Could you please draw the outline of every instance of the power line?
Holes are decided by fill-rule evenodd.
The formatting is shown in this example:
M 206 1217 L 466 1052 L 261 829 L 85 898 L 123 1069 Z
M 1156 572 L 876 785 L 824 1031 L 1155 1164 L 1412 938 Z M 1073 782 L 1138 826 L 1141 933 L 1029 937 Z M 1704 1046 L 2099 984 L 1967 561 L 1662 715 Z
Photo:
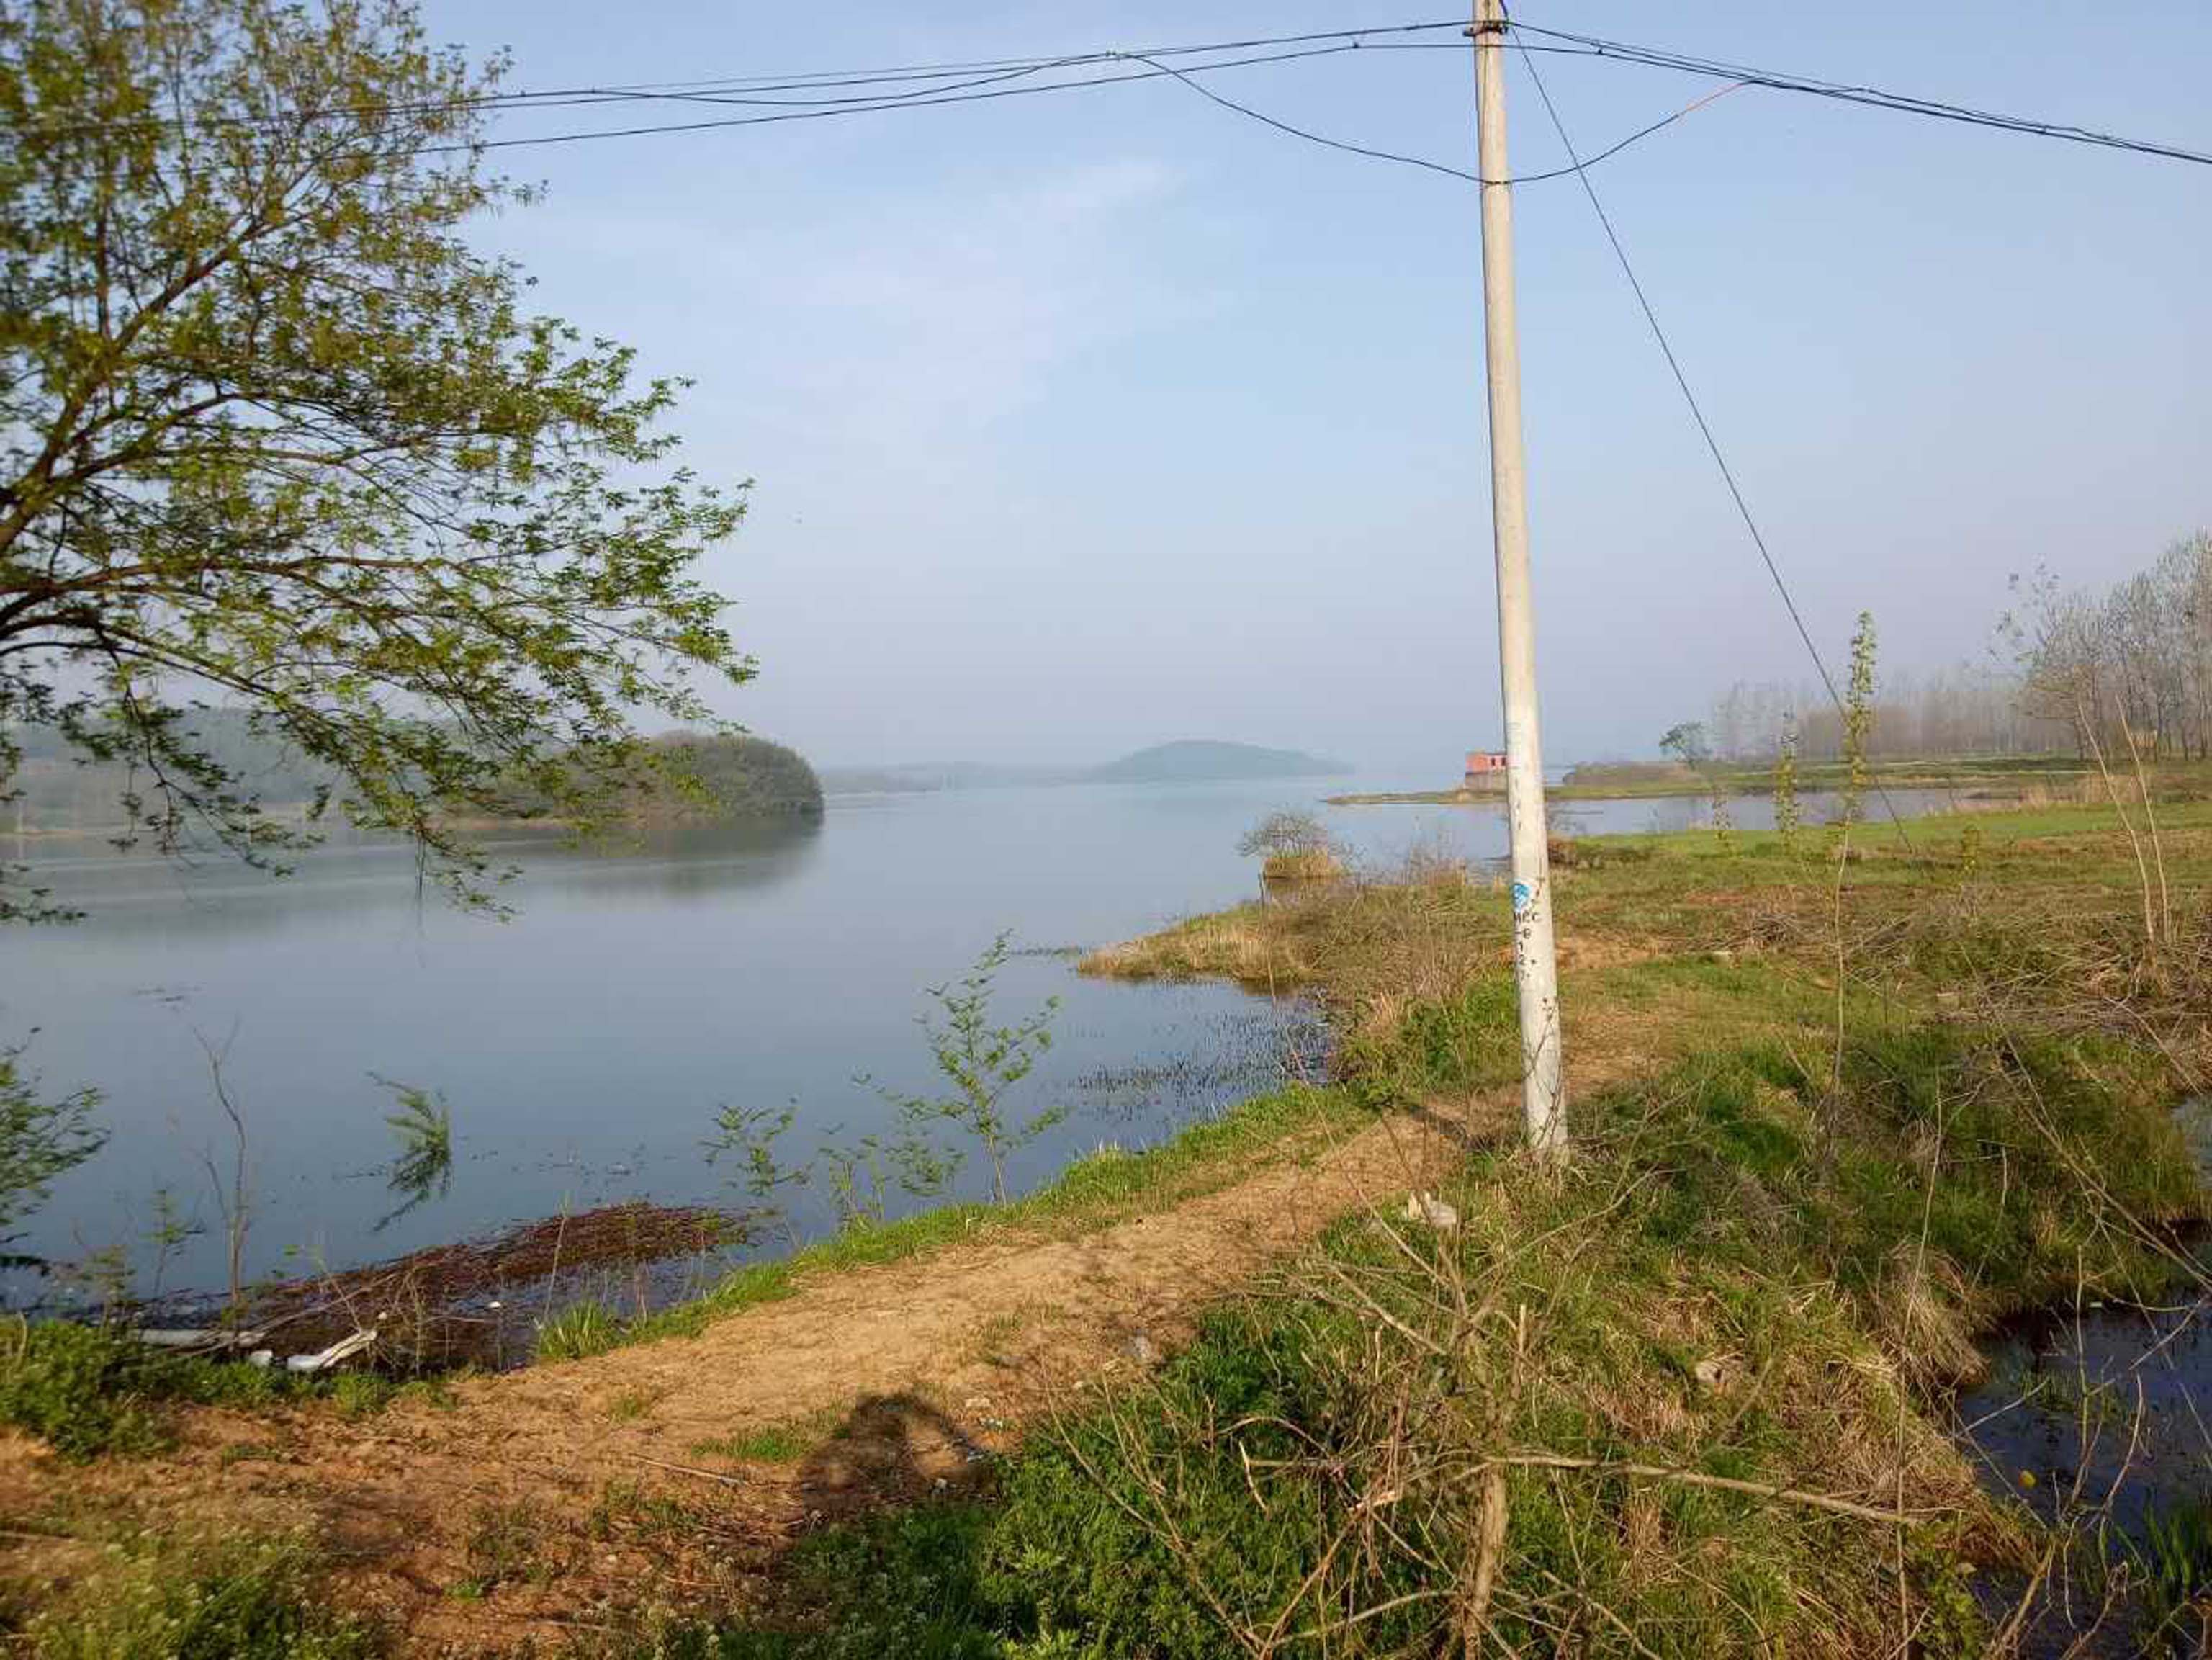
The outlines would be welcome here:
M 1127 57 L 1149 64 L 1218 106 L 1283 133 L 1334 150 L 1417 167 L 1470 182 L 1480 182 L 1479 175 L 1447 164 L 1329 137 L 1283 121 L 1213 91 L 1187 73 L 1138 53 L 1124 53 Z
M 969 75 L 990 79 L 1053 69 L 1104 65 L 1127 56 L 1151 58 L 1196 56 L 1323 42 L 1381 44 L 1377 38 L 1464 27 L 1462 19 L 1382 25 L 1188 45 L 1149 46 L 1136 53 L 1115 50 L 891 66 L 872 70 L 822 70 L 614 84 L 595 84 L 409 102 L 343 104 L 301 110 L 279 116 L 194 118 L 151 115 L 105 122 L 18 124 L 6 130 L 16 134 L 39 131 L 51 136 L 163 127 L 186 129 L 266 126 L 330 119 L 468 110 L 502 111 L 528 107 L 558 107 L 640 100 L 724 96 L 726 102 L 747 101 L 751 94 L 948 80 Z M 1451 50 L 1464 50 L 1455 42 L 1443 42 Z
M 1477 173 L 1444 163 L 1334 138 L 1298 126 L 1217 93 L 1187 73 L 1139 53 L 1122 53 L 1124 57 L 1150 64 L 1218 106 L 1280 132 L 1322 147 L 1364 157 L 1406 165 L 1471 183 L 1533 184 L 1563 177 L 1599 164 L 1644 138 L 1655 134 L 1713 100 L 1704 98 L 1632 133 L 1581 164 L 1540 173 L 1516 175 L 1506 180 L 1487 180 Z M 1468 49 L 1455 43 L 1435 43 L 1459 52 Z
M 412 155 L 451 154 L 672 133 L 684 133 L 981 101 L 1170 77 L 1221 106 L 1288 135 L 1333 149 L 1430 171 L 1473 183 L 1484 182 L 1474 173 L 1448 164 L 1328 137 L 1291 124 L 1211 90 L 1194 77 L 1214 70 L 1337 56 L 1367 49 L 1362 40 L 1335 33 L 1281 38 L 1285 41 L 1326 40 L 1333 44 L 1211 61 L 1180 67 L 1158 61 L 1152 53 L 1118 52 L 1078 64 L 1073 60 L 1027 66 L 1018 72 L 1118 62 L 1142 64 L 1141 70 L 1018 86 L 991 86 L 974 90 L 928 89 L 931 95 L 908 94 L 874 101 L 841 101 L 833 107 L 800 109 L 767 114 L 501 139 L 464 141 L 417 148 Z M 1710 100 L 1698 100 L 1625 137 L 1581 165 L 1593 167 L 1682 119 Z M 1504 183 L 1532 184 L 1565 177 L 1577 168 L 1565 167 L 1517 177 Z M 635 94 L 707 102 L 732 101 L 701 93 Z M 1160 57 L 1232 49 L 1217 46 L 1182 48 L 1161 52 Z M 1407 29 L 1444 27 L 1430 24 L 1396 26 Z M 1464 52 L 1467 46 L 1450 42 L 1450 50 Z
M 1971 125 L 2203 165 L 2212 165 L 2212 153 L 2083 127 L 2074 124 L 1978 109 L 1866 85 L 1856 85 L 1693 57 L 1688 54 L 1513 21 L 1508 26 L 1515 31 L 1571 43 L 1565 52 L 1726 79 L 1744 84 L 1797 93 Z
M 493 93 L 412 103 L 337 106 L 277 116 L 194 118 L 153 116 L 60 125 L 30 123 L 0 128 L 0 137 L 64 136 L 165 127 L 187 131 L 283 126 L 331 119 L 466 112 L 491 113 L 649 101 L 774 106 L 770 114 L 504 138 L 481 138 L 413 148 L 407 154 L 435 155 L 698 131 L 1020 96 L 1170 76 L 1239 114 L 1323 147 L 1474 181 L 1464 169 L 1317 134 L 1214 94 L 1192 77 L 1217 70 L 1365 51 L 1467 51 L 1462 41 L 1403 38 L 1464 27 L 1463 19 L 1453 18 L 1142 49 L 896 65 L 871 70 L 830 70 Z M 2212 154 L 2039 119 L 2009 115 L 1891 91 L 1703 58 L 1667 49 L 1510 21 L 1520 52 L 1595 58 L 1714 77 L 1984 127 L 2212 166 Z M 1589 167 L 1681 119 L 1695 104 L 1632 134 L 1581 164 Z M 1094 70 L 1133 62 L 1147 66 L 1136 73 L 1096 73 L 1035 85 L 1004 85 L 1047 73 Z M 1576 171 L 1565 168 L 1514 179 L 1532 184 Z M 779 98 L 769 94 L 834 93 L 859 88 L 848 96 Z M 1196 57 L 1218 59 L 1176 68 L 1160 60 Z M 1223 52 L 1257 54 L 1219 59 Z
M 1579 181 L 1760 558 L 1820 678 L 1839 715 L 1848 721 L 1844 702 L 1709 423 L 1614 227 L 1595 188 L 1532 58 L 1523 56 L 1524 65 Z M 1875 784 L 1900 839 L 1910 850 L 1911 840 L 1886 789 L 1877 779 Z
M 1142 70 L 1036 84 L 993 87 L 979 90 L 828 107 L 785 111 L 767 114 L 496 139 L 468 140 L 415 148 L 410 154 L 430 155 L 467 153 L 662 134 L 694 132 L 994 100 L 1161 78 L 1174 72 L 1157 64 Z M 1357 49 L 1352 45 L 1342 44 L 1212 61 L 1188 67 L 1191 73 L 1338 55 Z

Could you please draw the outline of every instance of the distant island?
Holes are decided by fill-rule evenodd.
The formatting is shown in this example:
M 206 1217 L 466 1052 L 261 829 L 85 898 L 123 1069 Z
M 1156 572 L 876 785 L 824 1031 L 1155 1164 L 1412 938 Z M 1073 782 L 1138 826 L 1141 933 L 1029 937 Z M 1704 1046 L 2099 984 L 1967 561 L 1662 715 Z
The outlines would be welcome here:
M 617 818 L 641 824 L 726 817 L 808 815 L 822 812 L 823 787 L 805 757 L 787 747 L 750 734 L 674 731 L 647 739 L 641 764 L 621 790 Z M 52 727 L 26 723 L 3 729 L 18 754 L 12 772 L 0 775 L 11 796 L 1 828 L 16 834 L 118 832 L 129 822 L 126 798 L 148 786 L 121 760 L 87 761 Z M 280 738 L 258 731 L 242 711 L 219 708 L 195 711 L 179 724 L 182 733 L 229 775 L 264 812 L 303 820 L 320 799 L 341 800 L 347 781 L 335 769 L 301 755 Z M 469 808 L 463 819 L 487 824 L 543 818 L 550 805 L 519 777 L 507 781 L 495 812 Z M 331 823 L 343 824 L 343 815 L 332 806 Z
M 1351 772 L 1347 764 L 1302 751 L 1224 741 L 1186 739 L 1152 745 L 1097 766 L 1077 767 L 954 762 L 823 768 L 821 785 L 830 794 L 895 794 L 1030 786 L 1119 782 L 1171 784 L 1332 776 Z
M 681 730 L 651 738 L 647 745 L 656 768 L 642 772 L 626 793 L 625 816 L 636 823 L 730 818 L 818 814 L 823 811 L 823 791 L 813 768 L 798 751 L 749 733 L 705 733 Z
M 1140 750 L 1084 774 L 1086 782 L 1200 782 L 1343 775 L 1352 769 L 1345 763 L 1295 750 L 1273 749 L 1237 743 L 1211 740 L 1178 740 Z
M 823 809 L 823 791 L 811 765 L 797 751 L 749 733 L 700 732 L 679 729 L 647 738 L 632 765 L 617 784 L 608 824 L 647 826 L 731 818 L 819 814 Z M 519 777 L 510 781 L 492 821 L 558 821 L 556 806 Z

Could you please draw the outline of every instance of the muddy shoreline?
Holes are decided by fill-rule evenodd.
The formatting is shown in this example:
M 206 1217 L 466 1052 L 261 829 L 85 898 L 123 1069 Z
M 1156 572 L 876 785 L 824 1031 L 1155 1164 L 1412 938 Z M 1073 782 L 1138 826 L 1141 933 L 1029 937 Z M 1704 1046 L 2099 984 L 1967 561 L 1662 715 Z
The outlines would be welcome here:
M 131 1320 L 142 1328 L 261 1334 L 251 1347 L 270 1349 L 276 1358 L 317 1353 L 358 1331 L 377 1333 L 361 1364 L 387 1372 L 415 1375 L 460 1369 L 503 1370 L 528 1363 L 539 1323 L 578 1301 L 592 1298 L 640 1313 L 654 1311 L 702 1290 L 731 1265 L 752 1237 L 741 1217 L 714 1207 L 630 1201 L 517 1225 L 488 1236 L 428 1247 L 386 1262 L 250 1286 L 235 1310 L 224 1293 L 200 1293 L 153 1301 L 132 1308 Z

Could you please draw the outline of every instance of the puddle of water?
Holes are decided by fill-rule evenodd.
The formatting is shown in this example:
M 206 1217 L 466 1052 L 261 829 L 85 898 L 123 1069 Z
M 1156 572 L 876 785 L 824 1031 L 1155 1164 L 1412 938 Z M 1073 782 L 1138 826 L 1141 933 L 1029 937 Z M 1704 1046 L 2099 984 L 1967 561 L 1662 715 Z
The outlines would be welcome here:
M 2046 1523 L 2101 1513 L 2109 1560 L 2148 1549 L 2155 1522 L 2212 1499 L 2212 1295 L 2199 1290 L 2158 1309 L 2096 1302 L 2014 1323 L 1983 1343 L 1990 1374 L 1957 1402 L 1961 1433 L 1989 1489 L 2017 1498 Z M 2143 1651 L 2133 1608 L 2118 1608 L 2092 1633 L 2098 1598 L 2051 1595 L 2022 1636 L 2021 1655 L 2134 1655 Z M 2175 1117 L 2200 1165 L 2212 1172 L 2212 1097 L 2185 1101 Z M 1984 1588 L 1993 1611 L 2006 1614 L 2026 1587 L 2019 1580 Z M 2203 1653 L 2199 1642 L 2166 1651 Z
M 1959 1413 L 1992 1486 L 2019 1496 L 2046 1520 L 2067 1509 L 2109 1504 L 2113 1523 L 2139 1541 L 2149 1516 L 2212 1492 L 2212 1303 L 2197 1298 L 2173 1307 L 2152 1310 L 2110 1305 L 2087 1306 L 2077 1314 L 2026 1323 L 1984 1347 L 1993 1368 L 1986 1383 L 1960 1398 Z

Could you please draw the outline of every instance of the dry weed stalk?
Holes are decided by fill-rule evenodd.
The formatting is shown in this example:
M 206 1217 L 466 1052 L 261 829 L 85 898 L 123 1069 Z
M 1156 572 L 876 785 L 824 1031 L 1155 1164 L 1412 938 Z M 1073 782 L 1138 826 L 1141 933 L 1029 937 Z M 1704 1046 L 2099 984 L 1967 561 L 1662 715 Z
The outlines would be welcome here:
M 1887 1448 L 1838 1433 L 1806 1438 L 1835 1452 L 1823 1468 L 1738 1477 L 1674 1462 L 1565 1450 L 1544 1442 L 1563 1407 L 1610 1416 L 1604 1438 L 1631 1445 L 1683 1419 L 1683 1405 L 1635 1393 L 1659 1386 L 1644 1378 L 1618 1395 L 1552 1347 L 1558 1331 L 1587 1317 L 1590 1283 L 1608 1275 L 1612 1231 L 1651 1182 L 1629 1161 L 1593 1162 L 1568 1174 L 1508 1157 L 1481 1189 L 1458 1195 L 1462 1219 L 1455 1229 L 1407 1221 L 1379 1198 L 1358 1217 L 1374 1249 L 1353 1255 L 1319 1249 L 1252 1289 L 1253 1317 L 1288 1318 L 1310 1383 L 1328 1398 L 1293 1418 L 1273 1412 L 1219 1419 L 1210 1398 L 1194 1399 L 1152 1382 L 1100 1408 L 1112 1427 L 1109 1456 L 1069 1433 L 1058 1437 L 1099 1489 L 1162 1546 L 1241 1653 L 1259 1660 L 1294 1652 L 1399 1652 L 1409 1619 L 1427 1633 L 1419 1648 L 1466 1657 L 1518 1651 L 1508 1633 L 1548 1633 L 1571 1651 L 1593 1622 L 1641 1651 L 1629 1612 L 1594 1595 L 1584 1576 L 1547 1577 L 1510 1542 L 1516 1481 L 1537 1481 L 1585 1527 L 1630 1529 L 1642 1489 L 1670 1487 L 1721 1493 L 1888 1538 L 1955 1515 L 1964 1497 L 1954 1468 L 1929 1466 L 1939 1443 L 1901 1431 Z M 1310 1568 L 1266 1607 L 1232 1605 L 1215 1582 L 1201 1539 L 1190 1535 L 1179 1499 L 1223 1459 L 1232 1461 L 1258 1510 L 1319 1495 Z M 1762 1390 L 1792 1413 L 1831 1411 L 1835 1388 L 1765 1376 L 1699 1384 L 1696 1406 L 1719 1437 Z M 1618 1311 L 1624 1343 L 1696 1330 L 1706 1316 L 1697 1305 L 1631 1302 Z M 1687 1584 L 1708 1572 L 1692 1548 L 1660 1531 L 1640 1545 L 1646 1581 Z M 1388 1620 L 1394 1635 L 1379 1647 L 1361 1646 L 1362 1634 Z M 1864 1376 L 1853 1386 L 1886 1398 L 1888 1383 Z M 1563 1202 L 1566 1183 L 1598 1184 Z

